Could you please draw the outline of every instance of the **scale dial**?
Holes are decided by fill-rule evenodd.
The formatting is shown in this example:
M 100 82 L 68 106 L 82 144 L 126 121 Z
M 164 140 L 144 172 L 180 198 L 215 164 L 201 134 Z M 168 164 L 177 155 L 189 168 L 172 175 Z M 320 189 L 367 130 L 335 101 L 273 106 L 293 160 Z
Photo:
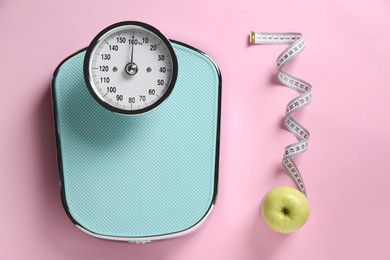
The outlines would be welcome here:
M 122 22 L 110 26 L 105 29 L 96 36 L 89 46 L 86 53 L 84 63 L 84 74 L 87 86 L 94 98 L 103 106 L 111 111 L 128 115 L 135 115 L 144 113 L 153 109 L 162 103 L 171 93 L 176 81 L 178 69 L 177 60 L 174 50 L 169 40 L 157 29 L 147 24 L 139 22 Z

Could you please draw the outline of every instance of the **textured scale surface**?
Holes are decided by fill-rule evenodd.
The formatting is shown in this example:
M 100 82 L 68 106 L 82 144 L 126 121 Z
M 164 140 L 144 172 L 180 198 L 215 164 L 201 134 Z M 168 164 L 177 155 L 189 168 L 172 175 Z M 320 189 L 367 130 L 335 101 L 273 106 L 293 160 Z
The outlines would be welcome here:
M 57 129 L 59 137 L 59 152 L 61 157 L 65 198 L 69 213 L 76 222 L 87 230 L 100 235 L 126 237 L 158 236 L 183 231 L 197 224 L 209 210 L 213 202 L 215 191 L 218 137 L 217 137 L 219 93 L 219 77 L 217 68 L 209 58 L 196 51 L 179 44 L 173 43 L 179 61 L 179 72 L 176 86 L 168 99 L 158 108 L 146 114 L 138 116 L 125 116 L 113 113 L 100 106 L 89 93 L 84 81 L 82 66 L 85 52 L 77 54 L 65 62 L 59 69 L 54 81 L 53 92 L 57 114 Z

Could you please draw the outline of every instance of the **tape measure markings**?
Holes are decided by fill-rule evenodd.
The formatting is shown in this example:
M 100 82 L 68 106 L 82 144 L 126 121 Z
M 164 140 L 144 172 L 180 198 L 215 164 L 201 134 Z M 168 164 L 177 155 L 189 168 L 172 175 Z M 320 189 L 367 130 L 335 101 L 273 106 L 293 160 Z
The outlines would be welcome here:
M 300 95 L 289 102 L 286 107 L 286 114 L 284 122 L 286 128 L 290 132 L 297 138 L 298 142 L 286 146 L 283 157 L 282 164 L 285 169 L 300 191 L 306 196 L 307 196 L 306 188 L 302 177 L 292 157 L 299 155 L 307 150 L 310 136 L 309 131 L 296 121 L 292 116 L 293 113 L 308 105 L 312 99 L 312 88 L 310 84 L 283 71 L 283 67 L 296 56 L 304 50 L 305 46 L 303 35 L 300 33 L 261 33 L 252 31 L 250 34 L 250 44 L 274 45 L 287 44 L 289 45 L 278 57 L 276 61 L 278 72 L 278 78 L 281 84 L 287 87 L 297 91 Z

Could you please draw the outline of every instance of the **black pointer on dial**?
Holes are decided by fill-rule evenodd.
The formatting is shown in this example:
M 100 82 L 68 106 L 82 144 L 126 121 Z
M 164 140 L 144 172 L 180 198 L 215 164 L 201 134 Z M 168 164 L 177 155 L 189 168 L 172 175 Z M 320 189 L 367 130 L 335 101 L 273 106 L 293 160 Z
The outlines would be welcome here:
M 134 44 L 134 33 L 131 40 L 131 52 L 130 63 L 127 64 L 125 68 L 125 72 L 129 75 L 132 76 L 136 74 L 138 70 L 138 69 L 137 65 L 133 62 Z
M 132 42 L 131 55 L 131 59 L 130 63 L 133 64 L 133 58 L 134 44 L 134 34 L 132 37 Z

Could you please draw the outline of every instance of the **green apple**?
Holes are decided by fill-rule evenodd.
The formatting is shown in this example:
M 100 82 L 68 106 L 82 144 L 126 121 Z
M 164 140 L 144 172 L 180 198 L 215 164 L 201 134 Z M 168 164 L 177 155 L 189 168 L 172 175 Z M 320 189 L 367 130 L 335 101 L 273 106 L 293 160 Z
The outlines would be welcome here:
M 265 221 L 268 226 L 275 231 L 283 233 L 290 233 L 296 231 L 304 225 L 308 219 L 310 210 L 307 198 L 299 191 L 293 187 L 283 186 L 272 189 L 268 192 L 262 202 L 262 214 Z

